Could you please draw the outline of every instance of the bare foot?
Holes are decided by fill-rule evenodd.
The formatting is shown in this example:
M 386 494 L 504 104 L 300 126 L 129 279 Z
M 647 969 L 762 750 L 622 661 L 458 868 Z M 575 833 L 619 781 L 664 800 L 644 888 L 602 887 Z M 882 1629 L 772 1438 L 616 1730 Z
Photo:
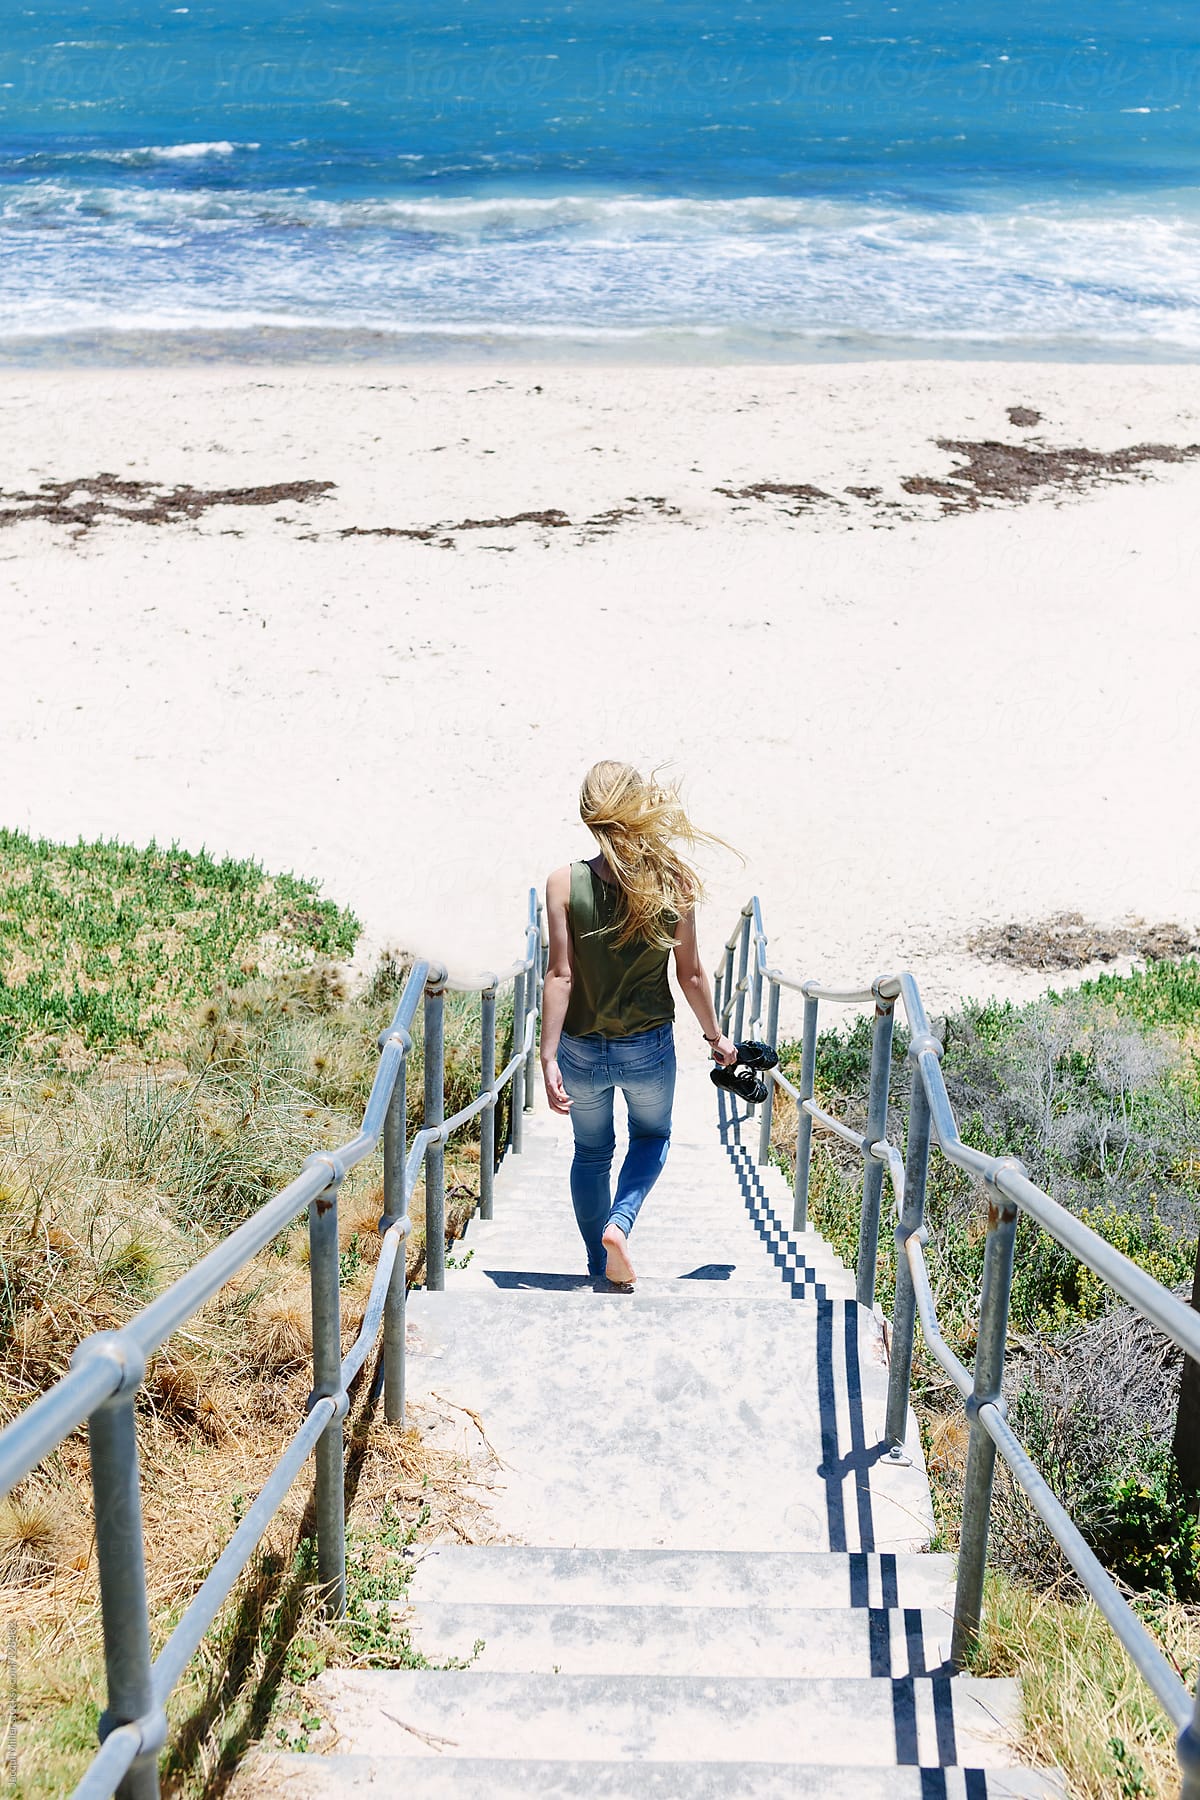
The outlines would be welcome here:
M 621 1285 L 632 1284 L 636 1279 L 636 1274 L 627 1254 L 627 1241 L 624 1233 L 617 1225 L 609 1224 L 601 1237 L 607 1253 L 607 1265 L 606 1272 L 608 1280 Z

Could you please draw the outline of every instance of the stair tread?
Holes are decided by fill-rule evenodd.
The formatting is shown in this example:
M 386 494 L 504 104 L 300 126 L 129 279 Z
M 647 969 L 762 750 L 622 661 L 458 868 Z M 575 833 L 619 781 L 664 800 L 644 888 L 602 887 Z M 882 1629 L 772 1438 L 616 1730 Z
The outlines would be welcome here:
M 954 1560 L 943 1554 L 763 1550 L 579 1547 L 444 1544 L 425 1549 L 412 1573 L 408 1593 L 414 1606 L 437 1601 L 517 1602 L 679 1604 L 865 1608 L 869 1606 L 950 1607 L 954 1590 Z
M 413 1800 L 572 1800 L 932 1800 L 1064 1800 L 1061 1779 L 1049 1771 L 948 1769 L 931 1784 L 929 1772 L 918 1767 L 885 1768 L 840 1763 L 807 1767 L 789 1762 L 741 1761 L 597 1761 L 468 1758 L 395 1760 L 386 1756 L 259 1754 L 248 1769 L 251 1789 L 280 1795 L 285 1800 L 323 1800 L 369 1791 L 379 1795 L 400 1787 Z
M 522 1757 L 535 1740 L 542 1758 L 580 1760 L 781 1760 L 800 1742 L 810 1763 L 843 1761 L 847 1731 L 853 1731 L 857 1756 L 863 1763 L 1011 1766 L 1021 1711 L 1017 1682 L 969 1677 L 826 1677 L 510 1674 L 475 1671 L 373 1671 L 325 1670 L 311 1689 L 347 1751 L 396 1757 L 445 1756 Z
M 501 1533 L 536 1543 L 612 1542 L 612 1520 L 619 1517 L 629 1546 L 707 1548 L 718 1530 L 731 1549 L 913 1549 L 929 1539 L 933 1521 L 915 1425 L 908 1436 L 909 1463 L 900 1466 L 879 1454 L 887 1384 L 882 1343 L 874 1317 L 843 1297 L 793 1304 L 736 1297 L 699 1305 L 677 1295 L 647 1305 L 634 1295 L 543 1297 L 513 1306 L 476 1285 L 410 1297 L 409 1393 L 486 1420 L 487 1438 L 502 1466 L 491 1478 L 490 1502 Z M 836 1380 L 820 1375 L 825 1360 Z
M 518 1673 L 726 1675 L 840 1675 L 867 1676 L 928 1674 L 948 1666 L 952 1615 L 947 1608 L 808 1608 L 800 1606 L 542 1602 L 435 1602 L 425 1599 L 411 1620 L 413 1643 L 431 1663 L 473 1657 L 471 1668 Z

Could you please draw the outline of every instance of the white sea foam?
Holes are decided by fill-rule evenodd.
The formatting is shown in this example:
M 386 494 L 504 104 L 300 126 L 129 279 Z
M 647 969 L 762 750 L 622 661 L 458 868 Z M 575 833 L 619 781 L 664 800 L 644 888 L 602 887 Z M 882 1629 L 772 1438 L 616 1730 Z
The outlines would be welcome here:
M 234 155 L 237 150 L 254 150 L 259 148 L 258 144 L 236 144 L 227 140 L 163 146 L 147 146 L 144 151 L 136 152 L 159 160 L 188 160 L 213 156 L 225 157 Z
M 1076 342 L 1153 354 L 1200 353 L 1200 215 L 1186 194 L 1160 198 L 1155 214 L 1124 212 L 1115 204 L 953 212 L 818 199 L 664 197 L 593 193 L 446 199 L 405 196 L 351 202 L 280 190 L 159 189 L 147 183 L 100 187 L 60 180 L 30 180 L 1 191 L 0 335 L 120 328 L 146 332 L 301 328 L 453 336 L 602 338 L 667 332 L 744 334 L 797 342 L 857 335 L 879 341 L 1010 345 Z
M 1158 196 L 1153 211 L 1132 211 L 1118 203 L 1015 205 L 1012 209 L 936 210 L 907 205 L 782 196 L 697 197 L 604 192 L 440 198 L 406 195 L 329 199 L 302 189 L 156 188 L 128 184 L 112 188 L 28 179 L 21 186 L 0 190 L 0 219 L 14 206 L 29 216 L 43 208 L 50 223 L 56 210 L 98 205 L 115 221 L 122 216 L 169 225 L 209 217 L 239 222 L 414 233 L 453 242 L 542 238 L 597 242 L 795 236 L 885 231 L 898 238 L 1018 237 L 1022 232 L 1091 236 L 1173 226 L 1186 233 L 1200 226 L 1200 194 L 1187 188 Z M 152 146 L 80 153 L 97 161 L 172 160 L 257 150 L 258 144 Z M 43 163 L 46 159 L 34 156 L 16 160 Z
M 261 143 L 220 140 L 173 145 L 152 145 L 127 147 L 103 146 L 27 152 L 0 160 L 8 169 L 68 167 L 81 164 L 98 164 L 137 168 L 157 164 L 232 157 L 240 153 L 259 151 Z

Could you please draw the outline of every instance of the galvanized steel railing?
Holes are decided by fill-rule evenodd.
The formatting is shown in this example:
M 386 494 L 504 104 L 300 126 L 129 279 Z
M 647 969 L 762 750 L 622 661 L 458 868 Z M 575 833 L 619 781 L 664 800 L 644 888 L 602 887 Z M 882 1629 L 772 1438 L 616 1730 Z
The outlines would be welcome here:
M 444 1288 L 445 1217 L 444 1146 L 452 1133 L 477 1115 L 481 1120 L 480 1212 L 492 1216 L 498 1097 L 511 1080 L 510 1146 L 521 1151 L 523 1111 L 531 1105 L 543 972 L 540 904 L 530 889 L 523 956 L 501 973 L 462 978 L 424 960 L 411 967 L 390 1025 L 380 1038 L 380 1058 L 360 1130 L 340 1149 L 308 1156 L 298 1177 L 120 1330 L 98 1333 L 78 1345 L 68 1372 L 0 1435 L 0 1494 L 5 1494 L 86 1421 L 88 1425 L 108 1700 L 100 1725 L 101 1748 L 75 1790 L 73 1800 L 158 1800 L 157 1758 L 167 1739 L 166 1703 L 309 1455 L 314 1452 L 318 1575 L 331 1616 L 345 1607 L 344 1420 L 349 1388 L 383 1330 L 384 1412 L 389 1423 L 404 1419 L 406 1263 L 402 1248 L 411 1228 L 408 1204 L 425 1169 L 426 1286 Z M 314 1379 L 306 1416 L 156 1658 L 151 1658 L 135 1408 L 150 1356 L 308 1206 Z M 351 1348 L 342 1355 L 337 1200 L 346 1173 L 375 1150 L 383 1138 L 384 1206 L 381 1251 L 361 1327 Z M 477 1098 L 448 1119 L 444 1115 L 443 1008 L 446 991 L 477 992 L 481 998 L 481 1083 Z M 415 1012 L 424 1003 L 424 1123 L 406 1149 L 406 1069 Z M 514 989 L 513 1052 L 503 1071 L 495 1071 L 497 992 L 511 981 Z
M 770 966 L 759 901 L 751 899 L 728 943 L 715 979 L 718 1016 L 735 1040 L 758 1028 L 774 1046 L 777 1040 L 781 989 L 797 992 L 804 999 L 799 1087 L 774 1068 L 760 1115 L 759 1163 L 768 1161 L 775 1087 L 790 1093 L 798 1108 L 793 1230 L 806 1229 L 813 1126 L 850 1143 L 865 1159 L 856 1278 L 857 1300 L 873 1307 L 883 1180 L 886 1172 L 895 1204 L 896 1280 L 885 1435 L 890 1457 L 903 1460 L 916 1318 L 928 1349 L 955 1386 L 970 1422 L 951 1654 L 960 1667 L 978 1641 L 995 1461 L 997 1450 L 1176 1728 L 1182 1800 L 1200 1800 L 1200 1706 L 1104 1569 L 1008 1424 L 1002 1390 L 1016 1224 L 1021 1209 L 1189 1356 L 1200 1362 L 1200 1316 L 1031 1182 L 1018 1158 L 988 1156 L 961 1141 L 940 1068 L 942 1046 L 932 1034 L 913 975 L 884 976 L 867 987 L 832 987 L 815 980 L 797 980 Z M 924 1250 L 926 1181 L 931 1143 L 987 1189 L 988 1218 L 974 1370 L 969 1370 L 941 1336 Z M 861 1134 L 819 1107 L 813 1099 L 819 1005 L 823 1002 L 875 1006 L 866 1125 Z M 896 1001 L 908 1020 L 911 1076 L 904 1155 L 885 1136 Z

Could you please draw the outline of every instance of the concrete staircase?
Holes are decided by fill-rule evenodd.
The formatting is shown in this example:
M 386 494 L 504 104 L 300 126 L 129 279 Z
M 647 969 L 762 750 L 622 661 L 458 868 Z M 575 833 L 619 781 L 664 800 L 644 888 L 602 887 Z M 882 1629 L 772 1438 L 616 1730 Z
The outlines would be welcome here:
M 1017 1767 L 1019 1696 L 1014 1682 L 951 1676 L 947 1663 L 953 1582 L 950 1558 L 924 1553 L 933 1525 L 919 1438 L 911 1418 L 902 1461 L 881 1455 L 887 1369 L 880 1322 L 855 1304 L 853 1279 L 815 1232 L 791 1233 L 791 1196 L 779 1172 L 756 1168 L 736 1118 L 717 1119 L 717 1096 L 699 1065 L 681 1070 L 672 1155 L 630 1241 L 639 1280 L 634 1295 L 595 1294 L 586 1280 L 569 1198 L 570 1124 L 541 1110 L 525 1118 L 525 1153 L 507 1159 L 497 1179 L 495 1221 L 471 1223 L 444 1293 L 410 1297 L 409 1394 L 463 1420 L 463 1447 L 493 1451 L 498 1544 L 424 1550 L 410 1588 L 414 1642 L 432 1663 L 469 1659 L 470 1667 L 401 1672 L 329 1670 L 310 1691 L 337 1732 L 332 1754 L 258 1758 L 267 1790 L 299 1799 L 374 1791 L 425 1797 L 760 1797 L 955 1800 L 1062 1794 L 1057 1777 Z

